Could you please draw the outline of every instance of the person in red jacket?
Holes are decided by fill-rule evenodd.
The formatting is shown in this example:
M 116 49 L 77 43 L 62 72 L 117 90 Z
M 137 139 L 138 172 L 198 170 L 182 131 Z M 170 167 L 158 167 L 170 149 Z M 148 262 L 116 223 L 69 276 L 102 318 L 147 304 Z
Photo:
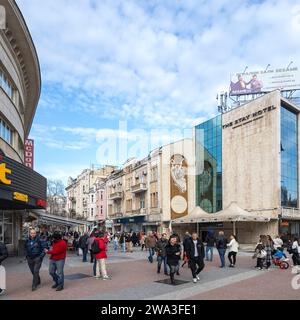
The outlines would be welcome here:
M 95 234 L 94 244 L 96 241 L 99 245 L 100 252 L 99 250 L 99 252 L 95 254 L 96 262 L 96 279 L 101 279 L 105 280 L 112 279 L 107 275 L 105 259 L 107 259 L 107 253 L 106 255 L 107 246 L 104 241 L 104 234 L 103 232 L 99 232 Z
M 44 249 L 46 253 L 51 255 L 50 258 L 49 269 L 49 273 L 52 277 L 55 283 L 51 288 L 56 289 L 56 291 L 60 291 L 64 289 L 64 268 L 66 256 L 67 249 L 67 245 L 65 241 L 62 239 L 62 235 L 58 232 L 57 231 L 53 233 L 54 244 L 53 242 L 53 246 L 51 250 Z

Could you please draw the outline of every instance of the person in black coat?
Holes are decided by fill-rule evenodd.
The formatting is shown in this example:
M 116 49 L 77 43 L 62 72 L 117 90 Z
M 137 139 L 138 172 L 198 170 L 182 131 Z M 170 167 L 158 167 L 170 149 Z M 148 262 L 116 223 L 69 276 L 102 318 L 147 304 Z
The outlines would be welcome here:
M 185 250 L 189 261 L 189 266 L 191 269 L 193 278 L 193 282 L 195 283 L 200 280 L 199 275 L 199 274 L 204 268 L 204 256 L 205 258 L 204 246 L 197 233 L 193 233 L 191 238 L 186 242 Z
M 224 268 L 225 266 L 225 255 L 227 247 L 227 244 L 228 242 L 224 235 L 224 232 L 222 231 L 220 231 L 218 236 L 216 240 L 216 245 L 220 258 L 221 264 L 220 268 Z
M 167 265 L 169 266 L 170 272 L 170 279 L 172 284 L 175 284 L 175 281 L 174 276 L 176 272 L 177 274 L 179 267 L 179 263 L 181 255 L 181 249 L 180 244 L 177 243 L 177 237 L 176 235 L 172 235 L 169 240 L 169 242 L 167 246 L 166 247 Z
M 0 267 L 2 263 L 8 256 L 8 251 L 6 245 L 4 243 L 0 242 Z M 2 280 L 4 280 L 4 284 L 3 282 L 1 286 L 1 280 L 0 283 L 1 287 L 0 288 L 0 295 L 3 294 L 6 288 L 5 287 L 5 279 Z M 2 271 L 1 269 L 0 272 Z

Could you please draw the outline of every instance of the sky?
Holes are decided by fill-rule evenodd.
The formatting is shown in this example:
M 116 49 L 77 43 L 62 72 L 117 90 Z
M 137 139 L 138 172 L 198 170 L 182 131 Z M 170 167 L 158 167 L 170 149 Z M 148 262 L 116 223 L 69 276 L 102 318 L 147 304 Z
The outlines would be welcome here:
M 226 0 L 125 0 L 17 0 L 29 28 L 39 56 L 42 80 L 42 92 L 30 135 L 35 141 L 35 170 L 50 179 L 61 179 L 65 184 L 69 176 L 75 177 L 85 168 L 110 164 L 121 166 L 130 157 L 143 158 L 156 147 L 186 137 L 192 137 L 192 127 L 218 114 L 216 97 L 219 92 L 228 90 L 230 73 L 241 72 L 248 66 L 250 70 L 263 69 L 269 64 L 273 67 L 286 67 L 293 60 L 295 66 L 300 55 L 300 0 L 270 0 L 266 1 Z

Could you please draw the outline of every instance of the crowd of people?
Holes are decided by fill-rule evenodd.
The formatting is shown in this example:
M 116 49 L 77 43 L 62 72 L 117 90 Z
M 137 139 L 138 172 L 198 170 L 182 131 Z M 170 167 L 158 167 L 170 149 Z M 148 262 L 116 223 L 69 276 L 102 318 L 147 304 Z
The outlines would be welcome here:
M 112 234 L 95 227 L 92 231 L 81 234 L 77 232 L 68 233 L 56 231 L 52 233 L 43 230 L 38 234 L 35 229 L 31 229 L 24 246 L 27 263 L 32 275 L 32 291 L 36 291 L 41 284 L 40 271 L 45 255 L 49 255 L 49 274 L 53 280 L 53 289 L 60 291 L 64 289 L 64 267 L 69 245 L 78 255 L 82 255 L 82 262 L 88 262 L 88 253 L 90 257 L 90 261 L 93 265 L 92 269 L 93 275 L 97 280 L 110 280 L 106 267 L 108 243 L 112 242 L 114 250 L 120 250 L 131 253 L 134 247 L 138 246 L 148 251 L 148 263 L 153 263 L 156 256 L 157 265 L 156 269 L 159 274 L 163 265 L 163 272 L 170 277 L 170 284 L 176 284 L 175 275 L 180 276 L 180 265 L 183 269 L 186 263 L 191 271 L 192 278 L 194 283 L 200 281 L 199 275 L 205 267 L 205 261 L 212 262 L 216 249 L 220 260 L 220 268 L 226 268 L 226 253 L 229 262 L 228 267 L 232 268 L 236 267 L 239 244 L 236 236 L 232 234 L 227 238 L 222 230 L 216 236 L 213 230 L 209 230 L 203 242 L 197 232 L 190 233 L 186 232 L 182 240 L 176 232 L 170 235 L 150 231 L 147 235 L 143 232 L 125 232 Z M 253 257 L 256 261 L 256 270 L 269 270 L 273 261 L 276 266 L 281 261 L 287 261 L 287 253 L 291 254 L 294 267 L 300 265 L 300 245 L 297 237 L 290 241 L 284 236 L 277 236 L 273 239 L 268 235 L 261 235 L 255 248 Z M 0 242 L 0 265 L 8 256 L 6 245 Z M 0 287 L 0 295 L 4 289 Z

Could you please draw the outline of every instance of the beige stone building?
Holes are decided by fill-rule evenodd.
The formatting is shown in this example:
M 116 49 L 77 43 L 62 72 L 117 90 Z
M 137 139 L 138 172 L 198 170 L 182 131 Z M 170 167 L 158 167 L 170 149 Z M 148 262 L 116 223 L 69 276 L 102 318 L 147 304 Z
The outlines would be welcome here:
M 40 209 L 46 207 L 46 179 L 24 165 L 24 149 L 25 141 L 28 137 L 39 99 L 41 87 L 40 67 L 36 50 L 25 21 L 15 1 L 11 0 L 0 0 L 1 11 L 0 48 L 0 240 L 6 243 L 10 252 L 17 252 L 23 247 L 20 243 L 23 239 L 22 227 L 25 220 L 29 217 L 31 209 Z
M 196 155 L 196 166 L 201 169 L 196 175 L 196 207 L 189 216 L 173 221 L 175 226 L 182 223 L 186 228 L 190 222 L 194 230 L 198 229 L 204 238 L 208 229 L 225 230 L 226 234 L 236 233 L 241 244 L 255 244 L 260 234 L 268 234 L 273 237 L 279 233 L 299 236 L 300 227 L 299 193 L 299 107 L 282 97 L 280 91 L 276 90 L 229 111 L 196 127 L 195 133 Z
M 117 168 L 113 166 L 106 166 L 96 169 L 84 169 L 78 177 L 74 179 L 70 177 L 66 188 L 67 196 L 67 212 L 69 217 L 79 219 L 88 220 L 92 222 L 95 220 L 90 216 L 94 209 L 95 200 L 91 195 L 91 193 L 94 194 L 94 186 L 96 189 L 96 182 L 100 183 L 99 182 L 99 178 L 105 180 L 110 173 Z
M 152 151 L 147 157 L 141 160 L 131 159 L 126 162 L 121 170 L 116 171 L 109 176 L 107 182 L 108 208 L 108 218 L 114 220 L 114 225 L 115 231 L 142 231 L 146 232 L 151 230 L 163 232 L 169 231 L 171 218 L 182 216 L 188 214 L 194 207 L 195 200 L 194 157 L 194 145 L 192 139 L 184 139 L 164 146 Z

